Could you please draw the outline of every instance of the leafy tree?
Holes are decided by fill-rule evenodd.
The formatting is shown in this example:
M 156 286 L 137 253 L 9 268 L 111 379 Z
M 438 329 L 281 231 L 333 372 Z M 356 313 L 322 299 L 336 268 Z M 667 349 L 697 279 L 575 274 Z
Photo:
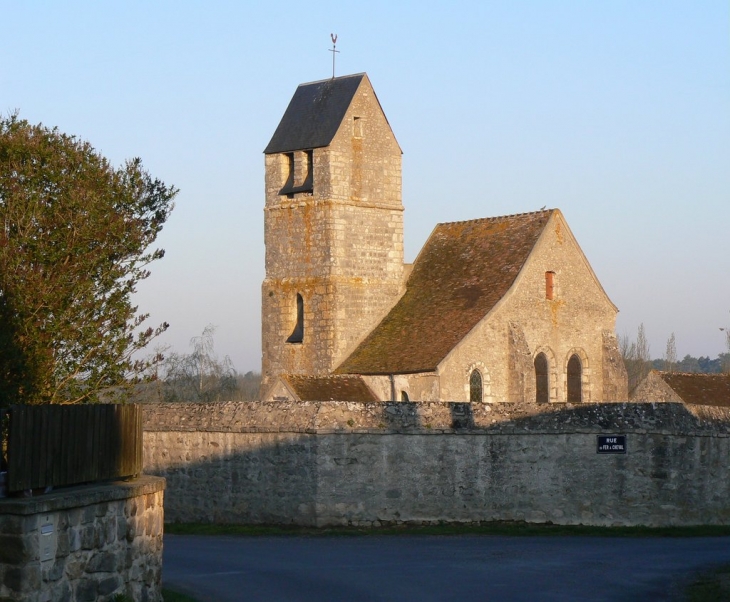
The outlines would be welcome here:
M 186 354 L 165 351 L 163 361 L 151 367 L 147 380 L 136 385 L 130 395 L 130 399 L 137 403 L 163 402 L 255 401 L 259 399 L 259 391 L 261 383 L 261 373 L 250 371 L 242 375 L 236 371 L 229 357 L 219 358 L 215 352 L 214 337 L 216 327 L 208 324 L 200 336 L 193 337 L 189 342 L 193 352 Z M 163 349 L 156 352 L 161 356 Z
M 243 375 L 239 375 L 237 379 L 238 385 L 238 391 L 235 397 L 235 400 L 244 401 L 252 401 L 260 399 L 259 395 L 261 383 L 261 373 L 250 371 Z
M 688 354 L 683 358 L 678 365 L 678 371 L 685 373 L 701 373 L 702 371 L 698 358 L 692 356 Z
M 215 326 L 207 325 L 200 336 L 193 337 L 190 342 L 193 351 L 189 354 L 169 353 L 162 364 L 164 373 L 162 395 L 165 401 L 209 402 L 213 401 L 230 400 L 238 387 L 236 372 L 229 357 L 225 356 L 221 361 L 214 352 L 214 340 Z
M 650 348 L 647 340 L 643 323 L 638 328 L 636 341 L 632 342 L 627 335 L 620 337 L 620 349 L 628 375 L 628 388 L 630 392 L 646 377 L 652 366 L 650 356 Z
M 130 298 L 138 283 L 149 276 L 148 265 L 165 254 L 162 250 L 148 250 L 170 215 L 177 190 L 150 176 L 137 158 L 116 169 L 87 142 L 41 125 L 33 125 L 13 115 L 0 120 L 0 404 L 49 402 L 68 403 L 96 400 L 99 391 L 125 383 L 130 375 L 139 374 L 157 359 L 133 361 L 133 355 L 168 327 L 164 323 L 155 329 L 142 327 L 148 315 L 138 313 Z

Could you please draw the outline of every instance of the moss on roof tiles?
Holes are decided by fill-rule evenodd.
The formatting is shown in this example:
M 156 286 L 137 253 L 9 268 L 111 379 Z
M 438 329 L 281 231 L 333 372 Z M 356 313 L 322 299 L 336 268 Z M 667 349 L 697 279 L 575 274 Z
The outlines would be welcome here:
M 525 263 L 552 214 L 553 209 L 531 213 L 442 224 L 437 225 L 415 262 L 403 296 L 391 311 L 335 372 L 342 374 L 398 374 L 434 371 L 442 360 L 499 301 L 511 287 Z
M 707 374 L 685 373 L 658 372 L 661 379 L 675 391 L 684 402 L 690 404 L 730 407 L 730 374 Z
M 298 397 L 300 401 L 342 401 L 365 402 L 375 402 L 379 400 L 359 376 L 320 376 L 284 375 L 283 378 Z

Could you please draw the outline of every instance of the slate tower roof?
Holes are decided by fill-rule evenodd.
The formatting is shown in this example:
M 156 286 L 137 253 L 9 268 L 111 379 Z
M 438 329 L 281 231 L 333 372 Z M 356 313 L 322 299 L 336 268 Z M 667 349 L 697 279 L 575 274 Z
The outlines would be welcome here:
M 265 154 L 280 153 L 328 146 L 334 137 L 359 86 L 366 74 L 362 73 L 302 84 L 299 85 L 286 110 L 270 142 L 264 151 Z

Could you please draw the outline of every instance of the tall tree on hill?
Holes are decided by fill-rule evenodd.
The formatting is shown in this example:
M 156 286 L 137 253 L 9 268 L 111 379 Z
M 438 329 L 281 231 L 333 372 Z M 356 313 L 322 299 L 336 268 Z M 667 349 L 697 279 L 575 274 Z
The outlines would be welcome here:
M 664 359 L 665 361 L 665 370 L 672 372 L 675 370 L 677 362 L 677 356 L 675 336 L 674 332 L 672 332 L 670 337 L 667 342 L 666 350 Z
M 162 250 L 148 250 L 170 215 L 176 190 L 151 177 L 136 158 L 116 169 L 88 143 L 41 125 L 33 125 L 13 115 L 0 120 L 0 406 L 16 403 L 70 403 L 95 400 L 100 390 L 125 383 L 131 373 L 142 373 L 150 361 L 134 361 L 132 355 L 168 327 L 164 323 L 156 328 L 142 328 L 147 316 L 139 313 L 129 300 L 138 283 L 149 276 L 148 265 L 165 254 Z
M 636 341 L 631 341 L 627 335 L 620 337 L 620 350 L 624 361 L 628 376 L 628 388 L 630 393 L 647 375 L 651 368 L 650 347 L 645 332 L 643 322 L 638 328 Z
M 162 365 L 164 386 L 162 388 L 162 396 L 165 401 L 203 402 L 232 400 L 238 388 L 238 376 L 229 357 L 218 358 L 214 349 L 214 335 L 216 327 L 210 323 L 199 336 L 193 337 L 189 343 L 193 350 L 190 354 L 168 353 Z
M 727 353 L 720 354 L 722 357 L 722 371 L 730 374 L 730 327 L 725 328 L 721 328 L 720 330 L 725 333 L 725 346 L 727 349 Z

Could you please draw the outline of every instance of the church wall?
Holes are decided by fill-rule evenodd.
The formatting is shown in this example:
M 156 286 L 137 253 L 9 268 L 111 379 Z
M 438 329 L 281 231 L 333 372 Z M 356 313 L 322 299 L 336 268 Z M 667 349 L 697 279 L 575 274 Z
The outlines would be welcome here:
M 713 407 L 709 418 L 678 403 L 635 403 L 587 404 L 568 410 L 561 406 L 546 406 L 540 414 L 527 413 L 516 404 L 310 402 L 306 403 L 246 402 L 215 404 L 151 404 L 144 408 L 144 472 L 166 477 L 165 519 L 169 521 L 258 524 L 343 525 L 492 521 L 501 520 L 600 525 L 656 525 L 730 524 L 730 483 L 727 460 L 730 449 L 730 411 Z M 597 435 L 625 435 L 628 452 L 614 455 L 597 454 Z
M 335 136 L 326 150 L 329 154 L 329 175 L 322 184 L 321 195 L 335 201 L 354 201 L 387 206 L 402 210 L 401 151 L 368 79 L 364 79 L 352 101 Z
M 381 401 L 402 401 L 404 392 L 407 396 L 409 401 L 438 401 L 440 397 L 440 380 L 437 373 L 421 373 L 417 374 L 397 375 L 390 376 L 376 375 L 363 375 L 362 378 Z
M 468 400 L 468 376 L 477 362 L 483 363 L 489 383 L 492 401 L 534 402 L 534 372 L 531 365 L 527 375 L 512 355 L 510 345 L 510 323 L 515 324 L 523 336 L 533 360 L 539 351 L 545 351 L 549 363 L 551 402 L 565 402 L 567 398 L 567 361 L 576 352 L 582 360 L 583 384 L 583 401 L 604 401 L 604 385 L 603 381 L 604 331 L 614 332 L 616 311 L 587 266 L 575 240 L 558 214 L 552 218 L 513 287 L 487 317 L 475 327 L 441 364 L 441 394 L 443 399 Z M 546 298 L 546 272 L 555 272 L 553 300 Z M 522 391 L 515 391 L 514 383 L 510 387 L 510 379 L 516 369 L 524 379 Z M 615 368 L 614 377 L 621 368 Z
M 401 294 L 403 286 L 403 216 L 401 172 L 401 151 L 368 81 L 364 80 L 353 100 L 334 139 L 328 148 L 330 176 L 328 194 L 333 201 L 330 269 L 335 285 L 333 299 L 336 335 L 333 341 L 333 361 L 331 369 L 335 368 L 377 324 Z
M 628 391 L 628 376 L 624 361 L 619 346 L 619 342 L 615 332 L 607 330 L 603 332 L 603 399 L 607 401 L 627 399 L 630 399 Z

